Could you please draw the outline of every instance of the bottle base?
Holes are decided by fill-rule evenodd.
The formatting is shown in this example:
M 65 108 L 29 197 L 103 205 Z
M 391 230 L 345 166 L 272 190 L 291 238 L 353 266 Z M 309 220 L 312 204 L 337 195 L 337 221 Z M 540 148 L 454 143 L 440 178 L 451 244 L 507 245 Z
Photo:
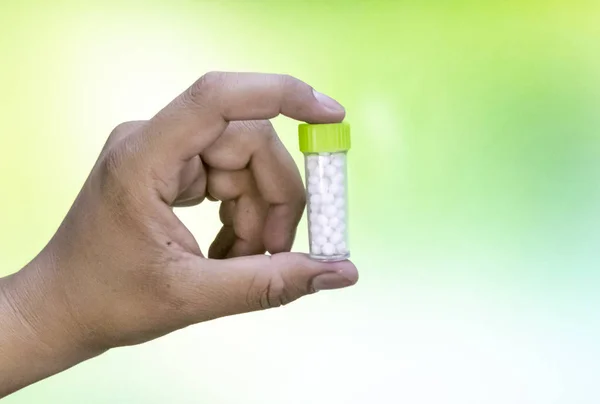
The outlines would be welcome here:
M 309 256 L 311 259 L 324 262 L 331 262 L 344 261 L 350 258 L 350 253 L 348 252 L 344 254 L 329 255 L 315 254 L 310 253 Z

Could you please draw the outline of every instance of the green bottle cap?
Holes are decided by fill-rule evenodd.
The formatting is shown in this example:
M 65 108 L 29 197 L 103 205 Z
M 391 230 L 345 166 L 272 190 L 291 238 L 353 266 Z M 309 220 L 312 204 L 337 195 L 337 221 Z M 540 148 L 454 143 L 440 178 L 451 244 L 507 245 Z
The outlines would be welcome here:
M 298 128 L 300 150 L 304 153 L 316 153 L 335 152 L 348 151 L 351 145 L 350 126 L 347 122 L 331 124 L 300 124 Z

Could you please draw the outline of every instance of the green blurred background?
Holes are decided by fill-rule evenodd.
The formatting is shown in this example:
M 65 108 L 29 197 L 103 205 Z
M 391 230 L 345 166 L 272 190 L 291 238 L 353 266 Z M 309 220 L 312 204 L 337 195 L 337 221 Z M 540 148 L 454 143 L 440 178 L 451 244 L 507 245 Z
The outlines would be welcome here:
M 600 343 L 600 3 L 596 1 L 338 0 L 309 1 L 38 1 L 0 2 L 0 276 L 18 270 L 44 246 L 66 214 L 111 129 L 121 121 L 148 118 L 207 70 L 279 72 L 293 74 L 344 103 L 354 130 L 350 166 L 352 255 L 362 274 L 355 288 L 315 296 L 281 309 L 220 320 L 190 328 L 142 346 L 116 350 L 6 398 L 6 404 L 55 403 L 363 403 L 584 404 L 599 403 Z M 218 230 L 217 204 L 178 212 L 205 248 Z M 278 117 L 274 125 L 300 165 L 295 123 Z M 305 222 L 294 249 L 307 250 Z

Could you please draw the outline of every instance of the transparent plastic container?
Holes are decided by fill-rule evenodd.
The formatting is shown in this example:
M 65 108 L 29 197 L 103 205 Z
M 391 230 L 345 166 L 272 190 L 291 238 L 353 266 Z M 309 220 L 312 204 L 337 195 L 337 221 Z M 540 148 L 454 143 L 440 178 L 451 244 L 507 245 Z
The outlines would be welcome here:
M 350 255 L 348 235 L 348 207 L 347 154 L 350 147 L 350 127 L 347 123 L 314 125 L 304 124 L 299 126 L 300 148 L 305 156 L 305 169 L 309 240 L 310 246 L 310 256 L 314 259 L 325 261 L 338 261 L 348 259 Z

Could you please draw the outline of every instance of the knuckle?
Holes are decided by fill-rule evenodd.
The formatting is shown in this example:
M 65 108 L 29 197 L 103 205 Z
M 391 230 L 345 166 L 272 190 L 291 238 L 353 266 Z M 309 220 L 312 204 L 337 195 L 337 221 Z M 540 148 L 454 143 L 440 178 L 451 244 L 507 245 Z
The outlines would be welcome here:
M 99 174 L 100 178 L 99 183 L 99 188 L 103 199 L 110 212 L 116 214 L 124 220 L 128 214 L 130 206 L 129 201 L 129 193 L 126 181 L 123 176 L 122 169 L 123 162 L 120 153 L 110 150 L 103 159 Z
M 103 164 L 109 173 L 117 174 L 121 174 L 135 159 L 139 155 L 143 152 L 142 144 L 139 140 L 139 136 L 132 135 L 123 138 L 116 144 L 115 144 L 107 150 L 102 157 Z
M 276 273 L 268 279 L 265 287 L 261 290 L 258 301 L 262 309 L 267 309 L 280 307 L 289 303 L 290 301 L 287 297 L 286 292 L 285 281 Z
M 297 89 L 299 84 L 301 83 L 297 78 L 289 74 L 284 74 L 279 76 L 279 82 L 281 89 L 281 93 L 284 94 L 288 93 Z
M 145 124 L 146 121 L 127 121 L 119 124 L 111 131 L 110 137 L 119 137 L 130 133 L 134 131 L 140 127 Z
M 262 119 L 264 120 L 259 120 L 253 121 L 258 129 L 259 129 L 266 132 L 270 132 L 273 130 L 273 126 L 270 120 L 266 119 Z
M 269 258 L 269 264 L 260 274 L 256 276 L 249 289 L 247 295 L 247 303 L 251 308 L 264 309 L 270 309 L 285 306 L 301 297 L 309 292 L 308 287 L 296 284 L 292 279 L 288 279 L 283 272 L 277 270 L 273 264 L 275 255 Z
M 232 173 L 225 170 L 212 169 L 207 179 L 207 192 L 220 201 L 233 201 L 240 197 L 244 192 L 250 179 L 250 173 L 246 170 L 237 171 Z
M 219 71 L 211 71 L 209 72 L 208 72 L 204 75 L 202 80 L 209 88 L 214 85 L 221 85 L 224 81 L 227 75 L 227 73 Z
M 217 71 L 212 71 L 205 74 L 196 81 L 191 87 L 191 96 L 194 97 L 201 96 L 208 92 L 213 92 L 223 86 L 226 80 L 226 73 Z
M 264 142 L 270 142 L 275 140 L 278 138 L 273 127 L 273 126 L 270 121 L 266 120 L 268 121 L 259 121 L 256 123 L 258 130 L 259 133 Z
M 102 162 L 102 170 L 108 177 L 115 178 L 119 178 L 121 173 L 124 162 L 124 158 L 123 153 L 121 148 L 112 148 L 107 151 L 103 157 Z
M 129 137 L 124 139 L 117 145 L 108 149 L 101 157 L 99 161 L 98 173 L 100 180 L 100 188 L 103 193 L 107 193 L 121 199 L 125 198 L 134 192 L 135 182 L 132 178 L 132 175 L 136 170 L 131 166 L 135 164 L 135 157 L 140 151 L 135 139 Z
M 278 139 L 273 126 L 269 120 L 256 120 L 252 121 L 242 121 L 240 125 L 243 125 L 243 131 L 252 135 L 242 137 L 247 141 L 245 142 L 251 143 L 247 146 L 252 146 L 253 142 L 255 147 L 261 147 L 269 143 Z
M 268 133 L 273 130 L 273 126 L 271 122 L 266 119 L 261 120 L 256 120 L 238 121 L 242 129 L 248 132 L 253 132 Z
M 225 77 L 226 73 L 214 71 L 205 74 L 193 83 L 183 95 L 179 101 L 188 104 L 200 107 L 206 107 L 211 102 L 215 102 L 215 94 L 224 84 L 226 79 Z
M 137 130 L 144 126 L 147 121 L 127 121 L 129 122 L 124 122 L 118 125 L 112 130 L 102 151 L 101 155 L 105 154 L 108 150 L 115 147 L 119 145 L 133 133 Z
M 282 85 L 286 85 L 291 84 L 297 81 L 297 79 L 293 76 L 289 74 L 284 74 L 280 75 L 280 78 Z

